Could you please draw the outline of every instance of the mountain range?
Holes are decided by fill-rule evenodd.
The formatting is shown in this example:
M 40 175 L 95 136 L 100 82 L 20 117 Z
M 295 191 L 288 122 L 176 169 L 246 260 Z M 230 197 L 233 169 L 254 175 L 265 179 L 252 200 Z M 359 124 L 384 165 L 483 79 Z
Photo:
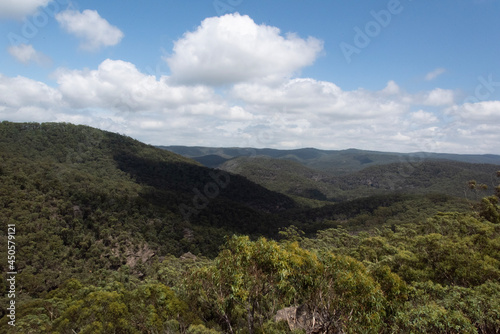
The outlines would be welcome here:
M 303 202 L 304 198 L 323 201 L 338 202 L 363 197 L 394 192 L 415 193 L 444 193 L 456 196 L 476 196 L 468 193 L 467 182 L 473 180 L 490 188 L 483 193 L 491 194 L 496 182 L 496 172 L 500 163 L 500 155 L 471 155 L 428 153 L 390 153 L 352 149 L 337 151 L 331 151 L 308 148 L 293 150 L 287 150 L 240 148 L 212 148 L 206 147 L 162 146 L 161 148 L 177 153 L 195 160 L 209 167 L 216 168 L 241 175 L 272 190 L 288 195 Z
M 218 167 L 228 160 L 240 157 L 267 157 L 271 158 L 295 161 L 313 169 L 340 174 L 354 172 L 371 166 L 392 163 L 408 163 L 415 164 L 429 160 L 446 160 L 470 163 L 489 164 L 500 164 L 500 155 L 486 154 L 481 155 L 477 154 L 456 154 L 423 152 L 407 153 L 397 153 L 361 150 L 357 149 L 335 150 L 321 150 L 313 148 L 307 148 L 288 150 L 271 149 L 245 148 L 201 147 L 177 146 L 157 146 L 160 148 L 165 149 L 195 160 L 209 167 Z

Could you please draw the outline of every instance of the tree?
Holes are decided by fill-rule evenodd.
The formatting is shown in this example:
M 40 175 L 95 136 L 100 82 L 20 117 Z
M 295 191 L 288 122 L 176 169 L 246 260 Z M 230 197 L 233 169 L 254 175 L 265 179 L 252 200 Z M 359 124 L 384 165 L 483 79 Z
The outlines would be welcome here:
M 483 198 L 479 206 L 479 212 L 480 216 L 495 224 L 500 224 L 500 207 L 499 203 L 500 197 L 500 184 L 495 189 L 495 195 Z M 500 178 L 500 171 L 496 171 L 496 176 Z
M 379 285 L 370 275 L 362 263 L 350 257 L 324 252 L 319 257 L 319 266 L 313 275 L 311 283 L 305 292 L 305 302 L 316 328 L 325 333 L 353 333 L 376 332 L 381 328 L 384 311 L 384 295 Z
M 382 324 L 384 301 L 384 296 L 380 286 L 359 261 L 347 256 L 337 256 L 327 252 L 318 254 L 302 249 L 295 241 L 281 244 L 261 238 L 254 242 L 250 241 L 248 237 L 232 237 L 212 265 L 195 270 L 190 280 L 191 294 L 200 310 L 211 310 L 205 313 L 205 317 L 215 316 L 219 323 L 231 333 L 236 333 L 238 328 L 247 327 L 248 333 L 255 333 L 257 328 L 262 328 L 281 308 L 293 305 L 302 305 L 312 319 L 312 327 L 320 328 L 328 333 L 343 331 L 354 333 L 380 328 Z
M 261 238 L 254 242 L 250 241 L 248 237 L 235 237 L 229 239 L 225 247 L 219 254 L 212 265 L 195 270 L 190 280 L 191 292 L 195 299 L 199 308 L 209 310 L 217 315 L 221 324 L 231 333 L 235 332 L 235 326 L 240 328 L 245 321 L 249 333 L 255 333 L 256 326 L 262 327 L 265 321 L 269 320 L 284 303 L 289 300 L 295 291 L 289 280 L 293 274 L 293 262 L 297 260 L 292 253 L 275 242 Z

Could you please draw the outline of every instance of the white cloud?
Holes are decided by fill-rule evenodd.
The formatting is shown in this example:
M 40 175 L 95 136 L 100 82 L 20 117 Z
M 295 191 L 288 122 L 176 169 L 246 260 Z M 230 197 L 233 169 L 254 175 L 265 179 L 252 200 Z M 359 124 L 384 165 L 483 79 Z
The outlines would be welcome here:
M 423 92 L 413 95 L 404 92 L 395 82 L 390 82 L 383 90 L 373 91 L 361 89 L 346 92 L 333 83 L 306 78 L 289 80 L 279 85 L 266 85 L 262 83 L 240 83 L 226 93 L 216 94 L 211 87 L 174 85 L 168 76 L 159 78 L 141 73 L 132 63 L 107 59 L 94 70 L 76 70 L 60 69 L 53 75 L 59 85 L 54 87 L 26 78 L 0 76 L 0 118 L 16 121 L 62 121 L 88 125 L 129 135 L 149 143 L 167 145 L 171 144 L 217 146 L 294 148 L 301 147 L 315 147 L 327 149 L 343 149 L 351 147 L 374 150 L 407 152 L 430 151 L 472 153 L 499 153 L 497 148 L 500 137 L 500 101 L 491 101 L 452 107 L 444 106 L 433 107 L 432 113 L 416 108 L 429 92 Z M 446 110 L 454 119 L 445 125 L 440 117 Z
M 12 78 L 0 74 L 0 104 L 10 108 L 34 107 L 49 108 L 62 105 L 62 98 L 61 94 L 58 90 L 48 86 L 44 83 L 36 81 L 20 76 Z
M 44 7 L 53 0 L 0 0 L 0 18 L 8 18 L 21 19 L 29 15 L 34 14 L 40 7 Z
M 58 83 L 53 86 L 23 77 L 8 77 L 0 74 L 0 118 L 15 121 L 63 121 L 89 125 L 126 134 L 148 143 L 215 146 L 242 146 L 283 148 L 314 147 L 329 149 L 357 148 L 388 151 L 431 151 L 473 153 L 499 153 L 500 131 L 500 100 L 456 105 L 456 91 L 439 88 L 410 94 L 392 80 L 379 90 L 345 90 L 331 82 L 298 77 L 299 71 L 314 62 L 322 50 L 322 42 L 311 37 L 304 39 L 292 34 L 282 34 L 278 28 L 256 23 L 247 16 L 231 14 L 204 20 L 201 25 L 175 42 L 173 51 L 164 64 L 169 64 L 172 76 L 154 76 L 140 72 L 134 64 L 125 61 L 105 59 L 98 67 L 87 69 L 58 69 L 51 77 Z M 119 43 L 124 33 L 112 26 L 94 10 L 60 12 L 56 18 L 64 29 L 82 39 L 82 49 L 93 50 Z M 8 47 L 8 52 L 21 63 L 43 63 L 44 56 L 27 43 Z M 425 76 L 429 81 L 444 73 L 445 69 L 436 69 Z M 17 8 L 35 1 L 16 1 Z M 222 89 L 215 89 L 212 85 L 227 85 Z M 48 1 L 40 1 L 37 6 L 47 5 Z
M 432 106 L 440 106 L 453 105 L 455 98 L 455 94 L 452 90 L 448 90 L 439 88 L 437 88 L 429 92 L 422 94 L 419 102 L 422 104 Z
M 50 59 L 47 56 L 40 52 L 35 50 L 31 44 L 21 44 L 17 45 L 8 47 L 8 52 L 18 61 L 24 64 L 36 63 L 37 64 L 42 65 L 50 63 Z
M 244 129 L 251 139 L 247 146 L 274 147 L 286 147 L 291 143 L 296 143 L 296 147 L 316 147 L 333 149 L 337 148 L 358 147 L 374 149 L 378 146 L 386 150 L 392 146 L 409 151 L 408 146 L 415 146 L 411 142 L 393 141 L 397 133 L 410 128 L 404 122 L 404 116 L 410 108 L 407 97 L 394 82 L 389 82 L 387 87 L 380 91 L 370 91 L 362 89 L 351 91 L 345 91 L 333 83 L 306 78 L 301 79 L 292 79 L 278 86 L 272 86 L 256 83 L 235 84 L 231 97 L 239 100 L 245 105 L 245 109 L 254 115 L 252 124 Z
M 436 69 L 426 74 L 425 79 L 425 80 L 430 81 L 434 80 L 435 79 L 439 76 L 446 72 L 446 69 L 442 68 L 436 68 Z
M 337 121 L 349 120 L 354 121 L 372 119 L 379 117 L 395 117 L 409 108 L 397 97 L 387 97 L 387 91 L 373 92 L 361 89 L 353 91 L 344 91 L 333 83 L 309 79 L 292 79 L 277 87 L 264 85 L 256 83 L 250 84 L 239 84 L 234 86 L 232 93 L 234 97 L 239 99 L 252 107 L 256 111 L 280 110 L 290 114 L 307 115 L 311 114 L 325 118 L 333 119 Z
M 416 111 L 418 112 L 414 112 L 410 115 L 412 121 L 418 124 L 430 124 L 438 122 L 438 118 L 432 113 L 421 110 Z
M 400 87 L 392 80 L 388 82 L 386 86 L 382 91 L 384 93 L 388 95 L 393 95 L 401 93 L 401 91 Z
M 456 106 L 451 109 L 451 113 L 459 117 L 464 122 L 470 123 L 491 124 L 499 124 L 500 120 L 500 101 L 482 101 L 475 103 L 466 103 L 460 106 Z
M 250 113 L 246 111 L 240 106 L 234 106 L 229 109 L 229 112 L 227 116 L 227 119 L 234 120 L 245 121 L 252 120 L 254 116 Z
M 156 78 L 155 76 L 142 73 L 132 64 L 124 61 L 106 59 L 94 70 L 74 70 L 60 69 L 54 74 L 64 101 L 79 114 L 89 114 L 84 120 L 85 124 L 92 125 L 99 120 L 109 127 L 119 128 L 121 133 L 140 138 L 147 142 L 161 144 L 196 141 L 199 146 L 207 138 L 219 139 L 221 134 L 216 128 L 220 124 L 244 120 L 252 116 L 240 108 L 231 106 L 220 96 L 215 94 L 212 88 L 204 86 L 194 86 L 172 85 L 167 77 Z
M 402 134 L 401 132 L 397 132 L 397 134 L 389 137 L 389 139 L 393 141 L 410 142 L 412 139 L 412 137 L 407 135 Z
M 107 59 L 101 63 L 96 70 L 73 70 L 59 69 L 54 75 L 59 85 L 59 89 L 65 100 L 75 108 L 84 108 L 88 107 L 112 109 L 119 112 L 158 111 L 175 109 L 181 111 L 194 113 L 209 112 L 212 107 L 209 103 L 217 103 L 217 99 L 210 88 L 202 86 L 189 87 L 183 86 L 170 86 L 167 77 L 161 77 L 158 81 L 155 76 L 142 74 L 133 64 L 124 61 Z M 203 103 L 204 108 L 200 111 L 189 108 Z
M 69 33 L 76 36 L 82 40 L 80 47 L 85 50 L 90 51 L 95 51 L 102 47 L 115 45 L 120 42 L 124 35 L 122 31 L 116 27 L 111 25 L 108 21 L 104 19 L 94 10 L 85 10 L 82 12 L 71 10 L 66 10 L 59 13 L 55 16 L 60 25 Z
M 266 81 L 281 79 L 290 75 L 304 67 L 312 64 L 323 47 L 322 42 L 312 37 L 303 39 L 293 34 L 282 36 L 278 28 L 265 25 L 258 25 L 248 16 L 242 16 L 237 13 L 218 17 L 206 18 L 195 31 L 186 33 L 183 37 L 175 42 L 173 55 L 165 59 L 171 69 L 173 78 L 179 82 L 186 83 L 201 83 L 215 85 L 233 83 L 258 79 Z
M 500 141 L 500 101 L 495 100 L 483 101 L 475 103 L 466 103 L 462 105 L 456 105 L 443 111 L 444 114 L 453 118 L 453 123 L 445 129 L 439 130 L 447 134 L 447 141 L 443 145 L 448 145 L 451 152 L 472 153 L 494 153 L 499 154 L 498 145 Z
M 143 120 L 138 123 L 138 127 L 141 129 L 148 130 L 156 130 L 165 128 L 166 125 L 165 122 L 161 121 L 153 120 L 149 120 L 145 119 L 147 120 Z
M 0 74 L 0 119 L 14 121 L 36 121 L 38 122 L 54 120 L 56 114 L 65 108 L 65 104 L 60 93 L 57 89 L 50 87 L 44 83 L 23 77 L 8 77 Z

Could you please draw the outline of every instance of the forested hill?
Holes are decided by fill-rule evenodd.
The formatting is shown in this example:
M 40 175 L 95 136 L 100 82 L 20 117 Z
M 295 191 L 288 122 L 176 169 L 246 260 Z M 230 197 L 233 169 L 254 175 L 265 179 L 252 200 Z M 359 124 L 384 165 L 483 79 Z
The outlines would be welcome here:
M 25 290 L 35 293 L 56 287 L 69 277 L 83 275 L 100 270 L 115 270 L 126 264 L 145 262 L 154 256 L 179 255 L 188 252 L 215 256 L 226 235 L 241 233 L 252 235 L 276 235 L 281 226 L 271 213 L 295 207 L 294 200 L 255 184 L 240 176 L 212 170 L 182 156 L 141 143 L 131 138 L 85 126 L 56 123 L 19 123 L 1 122 L 0 127 L 0 216 L 5 237 L 7 223 L 16 224 L 18 242 L 23 245 L 19 250 L 20 280 L 26 284 Z M 8 243 L 2 242 L 2 252 Z M 38 287 L 37 282 L 47 282 Z
M 244 178 L 235 175 L 225 177 L 216 173 L 194 161 L 173 153 L 155 148 L 128 137 L 87 127 L 68 124 L 44 123 L 18 124 L 3 122 L 0 129 L 0 134 L 3 156 L 8 157 L 20 157 L 29 159 L 33 162 L 37 161 L 60 164 L 64 166 L 85 170 L 90 173 L 94 172 L 103 176 L 107 173 L 111 175 L 121 171 L 132 178 L 124 181 L 132 181 L 139 184 L 151 186 L 158 190 L 183 193 L 177 195 L 182 198 L 184 194 L 190 197 L 194 197 L 193 188 L 199 188 L 203 193 L 203 189 L 209 182 L 222 182 L 227 178 L 227 187 L 222 187 L 216 197 L 228 199 L 235 202 L 249 206 L 260 211 L 273 211 L 289 208 L 294 206 L 293 202 L 285 196 L 271 192 L 248 181 Z M 245 188 L 246 192 L 241 192 L 239 188 Z M 216 192 L 216 188 L 207 190 Z
M 321 150 L 313 148 L 307 148 L 287 150 L 271 149 L 241 148 L 203 147 L 173 146 L 159 146 L 160 148 L 174 152 L 193 159 L 207 166 L 218 167 L 228 160 L 240 157 L 263 157 L 293 161 L 318 171 L 329 172 L 338 175 L 358 171 L 368 167 L 396 163 L 401 163 L 413 165 L 417 165 L 425 161 L 443 160 L 482 164 L 493 164 L 500 165 L 500 155 L 486 154 L 450 154 L 425 152 L 403 153 L 360 150 L 356 149 L 336 150 Z
M 468 163 L 450 160 L 424 160 L 412 163 L 406 162 L 392 163 L 371 166 L 359 171 L 349 173 L 339 176 L 332 173 L 316 170 L 295 161 L 272 158 L 264 156 L 238 157 L 224 162 L 219 168 L 243 176 L 272 190 L 283 193 L 298 199 L 309 199 L 333 202 L 339 202 L 376 195 L 389 194 L 393 192 L 419 194 L 439 193 L 472 199 L 477 199 L 481 196 L 489 195 L 493 193 L 496 183 L 496 173 L 500 165 Z M 470 192 L 467 183 L 472 180 L 477 183 L 487 185 L 487 189 Z

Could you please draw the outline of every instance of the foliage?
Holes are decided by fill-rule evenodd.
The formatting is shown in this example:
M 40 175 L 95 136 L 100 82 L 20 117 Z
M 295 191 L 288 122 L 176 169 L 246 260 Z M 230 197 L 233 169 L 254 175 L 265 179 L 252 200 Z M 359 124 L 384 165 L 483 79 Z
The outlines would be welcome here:
M 206 318 L 212 317 L 230 333 L 235 333 L 237 328 L 248 326 L 248 334 L 265 327 L 279 309 L 292 305 L 302 304 L 315 319 L 315 326 L 329 332 L 346 331 L 350 333 L 356 333 L 381 327 L 384 315 L 385 296 L 379 285 L 362 264 L 354 259 L 346 256 L 337 256 L 327 252 L 318 254 L 301 249 L 297 243 L 287 243 L 280 245 L 262 238 L 252 243 L 247 237 L 232 237 L 211 266 L 202 268 L 194 272 L 190 282 L 193 299 L 199 310 L 206 310 Z
M 241 157 L 229 160 L 220 166 L 224 170 L 245 176 L 252 181 L 272 190 L 294 197 L 300 202 L 310 206 L 320 203 L 337 202 L 377 195 L 388 194 L 396 191 L 414 194 L 444 193 L 459 197 L 465 195 L 471 200 L 477 200 L 486 195 L 491 195 L 494 189 L 487 186 L 491 184 L 492 175 L 496 172 L 498 165 L 490 164 L 477 164 L 448 160 L 438 160 L 430 156 L 413 159 L 398 158 L 394 156 L 376 163 L 362 164 L 359 169 L 350 168 L 348 172 L 344 170 L 326 171 L 322 168 L 314 168 L 306 162 L 265 156 L 253 156 L 251 157 Z M 352 158 L 344 156 L 345 161 Z M 472 180 L 465 184 L 463 180 Z M 377 157 L 372 160 L 377 161 Z
M 260 239 L 256 242 L 251 242 L 248 237 L 234 237 L 229 239 L 226 247 L 215 260 L 213 265 L 199 269 L 192 276 L 190 282 L 192 289 L 191 293 L 200 309 L 206 309 L 215 313 L 229 332 L 234 332 L 233 327 L 242 325 L 246 315 L 249 333 L 254 333 L 255 323 L 262 327 L 265 320 L 271 318 L 286 300 L 292 298 L 293 287 L 288 284 L 290 279 L 292 262 L 292 254 L 281 248 L 276 242 Z

